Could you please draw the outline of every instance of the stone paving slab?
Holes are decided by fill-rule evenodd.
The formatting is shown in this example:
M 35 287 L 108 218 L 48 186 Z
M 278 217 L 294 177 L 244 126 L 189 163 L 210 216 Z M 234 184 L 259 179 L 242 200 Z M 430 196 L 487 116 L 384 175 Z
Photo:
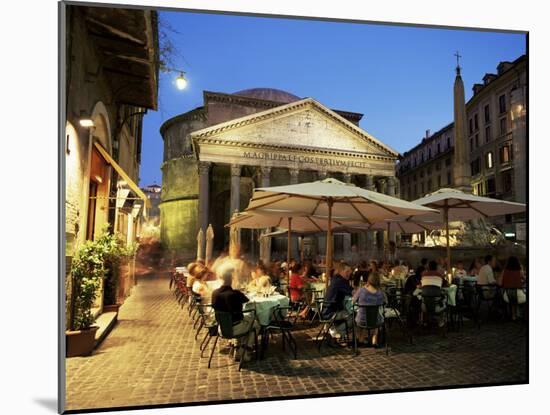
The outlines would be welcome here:
M 207 368 L 207 357 L 201 359 L 198 343 L 194 339 L 194 331 L 186 310 L 180 308 L 168 288 L 169 279 L 164 275 L 151 275 L 141 279 L 119 311 L 118 323 L 92 356 L 67 359 L 67 410 L 159 404 L 183 403 L 325 394 L 478 384 L 507 383 L 523 383 L 527 381 L 526 349 L 527 328 L 519 323 L 494 323 L 483 325 L 480 330 L 469 324 L 459 332 L 449 332 L 447 338 L 427 333 L 416 336 L 411 346 L 397 329 L 390 334 L 391 353 L 387 357 L 383 349 L 362 348 L 359 356 L 353 357 L 349 349 L 323 348 L 320 354 L 312 341 L 319 328 L 307 328 L 298 330 L 295 335 L 298 346 L 298 357 L 295 361 L 289 354 L 282 351 L 279 337 L 274 337 L 263 360 L 247 364 L 241 372 L 222 346 L 214 355 L 211 369 Z

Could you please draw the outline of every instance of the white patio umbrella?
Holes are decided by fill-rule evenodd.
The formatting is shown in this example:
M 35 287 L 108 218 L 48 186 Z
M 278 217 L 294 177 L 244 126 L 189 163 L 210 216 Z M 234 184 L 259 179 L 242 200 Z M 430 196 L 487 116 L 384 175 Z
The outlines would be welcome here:
M 449 239 L 449 221 L 463 221 L 525 212 L 527 206 L 522 203 L 511 202 L 468 194 L 456 189 L 443 188 L 422 198 L 415 200 L 414 203 L 435 209 L 440 212 L 436 214 L 428 214 L 421 217 L 422 220 L 442 220 L 445 225 L 446 232 L 447 252 L 447 270 L 450 274 L 451 266 L 451 255 Z
M 197 235 L 197 260 L 205 259 L 204 258 L 204 250 L 203 252 L 204 246 L 204 233 L 201 227 Z
M 349 227 L 353 230 L 380 230 L 389 232 L 406 233 L 408 234 L 413 233 L 418 233 L 426 231 L 430 231 L 436 229 L 440 229 L 444 227 L 443 222 L 429 221 L 424 221 L 411 219 L 407 220 L 407 218 L 403 217 L 402 218 L 390 219 L 379 221 L 372 224 L 362 225 L 352 225 Z
M 294 232 L 307 233 L 326 232 L 329 228 L 329 218 L 312 215 L 302 212 L 274 209 L 258 209 L 239 213 L 234 216 L 230 223 L 226 225 L 232 229 L 261 229 L 270 227 L 285 228 L 285 231 L 280 231 L 279 235 L 283 233 L 287 235 L 287 265 L 290 261 L 291 253 L 291 237 Z M 337 217 L 332 219 L 336 226 L 343 226 L 347 223 L 361 223 L 357 220 L 348 218 Z
M 352 184 L 347 184 L 331 178 L 320 181 L 284 186 L 269 187 L 255 189 L 246 212 L 264 209 L 275 209 L 296 212 L 295 216 L 302 216 L 304 212 L 310 216 L 327 217 L 327 268 L 326 273 L 329 278 L 332 270 L 332 235 L 334 216 L 339 216 L 347 221 L 354 220 L 360 222 L 372 224 L 378 221 L 402 215 L 419 215 L 435 211 L 397 198 L 360 188 Z
M 209 225 L 206 232 L 206 244 L 205 263 L 208 264 L 212 258 L 213 248 L 214 232 L 211 224 L 209 224 Z

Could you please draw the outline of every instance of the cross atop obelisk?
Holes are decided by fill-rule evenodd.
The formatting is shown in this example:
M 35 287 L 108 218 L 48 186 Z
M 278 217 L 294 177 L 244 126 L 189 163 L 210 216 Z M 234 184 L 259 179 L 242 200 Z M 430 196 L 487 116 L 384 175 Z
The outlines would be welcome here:
M 453 55 L 456 57 L 457 61 L 457 65 L 456 69 L 457 75 L 460 75 L 460 71 L 461 67 L 460 68 L 459 60 L 462 56 L 459 53 L 459 51 L 455 51 L 457 52 Z

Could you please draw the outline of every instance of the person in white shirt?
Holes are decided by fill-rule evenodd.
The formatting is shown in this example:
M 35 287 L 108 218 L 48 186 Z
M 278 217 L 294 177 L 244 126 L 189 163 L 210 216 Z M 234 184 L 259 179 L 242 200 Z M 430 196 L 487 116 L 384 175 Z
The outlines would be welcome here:
M 477 285 L 483 286 L 492 285 L 496 285 L 497 282 L 494 276 L 494 272 L 493 270 L 496 265 L 496 259 L 491 255 L 487 255 L 485 258 L 485 264 L 480 268 L 479 273 L 477 279 Z M 483 289 L 483 296 L 487 299 L 494 297 L 494 290 Z
M 468 275 L 467 274 L 467 273 L 465 269 L 464 270 L 463 262 L 458 260 L 457 267 L 454 271 L 453 278 L 462 278 Z

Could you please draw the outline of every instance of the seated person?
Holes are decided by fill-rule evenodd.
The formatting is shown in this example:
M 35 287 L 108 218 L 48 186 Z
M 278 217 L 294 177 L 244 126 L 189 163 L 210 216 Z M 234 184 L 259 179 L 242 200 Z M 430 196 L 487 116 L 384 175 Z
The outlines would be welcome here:
M 201 304 L 209 304 L 211 299 L 211 292 L 208 286 L 205 281 L 210 271 L 204 266 L 199 264 L 195 272 L 195 278 L 192 287 L 192 292 L 199 295 L 201 298 Z
M 512 320 L 516 320 L 517 318 L 518 294 L 515 295 L 515 301 L 511 301 L 510 297 L 514 289 L 523 289 L 525 282 L 525 276 L 518 258 L 514 256 L 510 256 L 508 259 L 500 277 L 499 284 L 503 289 L 508 290 L 503 296 L 505 301 L 510 304 L 510 308 Z
M 359 305 L 377 306 L 385 304 L 385 297 L 380 285 L 380 279 L 378 275 L 374 273 L 372 273 L 368 276 L 367 283 L 356 292 L 353 299 Z M 359 326 L 365 326 L 367 325 L 365 308 L 359 308 L 356 317 L 356 321 Z M 372 344 L 376 347 L 378 347 L 378 343 L 377 339 L 378 335 L 378 328 L 372 329 Z M 384 321 L 384 314 L 379 312 L 377 324 L 381 325 Z M 365 337 L 357 336 L 362 343 Z
M 222 275 L 222 286 L 212 292 L 212 306 L 215 311 L 229 312 L 232 313 L 233 327 L 233 334 L 237 336 L 245 333 L 250 330 L 249 336 L 239 338 L 238 347 L 245 347 L 245 351 L 243 360 L 248 362 L 251 358 L 251 354 L 255 341 L 255 336 L 252 329 L 258 331 L 260 327 L 258 322 L 256 321 L 251 313 L 243 314 L 242 309 L 244 304 L 250 300 L 241 292 L 232 288 L 233 276 L 234 270 L 230 268 L 226 268 Z M 240 354 L 237 352 L 236 357 Z
M 267 271 L 264 265 L 262 264 L 258 264 L 251 274 L 251 279 L 247 286 L 247 290 L 250 291 L 257 291 L 258 287 L 258 280 L 262 277 L 267 277 Z
M 423 296 L 441 296 L 441 287 L 448 286 L 448 282 L 442 275 L 438 268 L 438 264 L 435 260 L 428 263 L 428 270 L 424 271 L 421 280 L 421 291 Z M 446 308 L 445 303 L 443 298 L 442 302 L 435 307 L 435 312 L 437 315 L 438 324 L 441 328 L 445 323 L 445 318 L 444 313 L 440 313 Z M 426 305 L 423 298 L 422 305 L 422 313 L 427 313 Z
M 198 266 L 199 266 L 199 264 L 195 262 L 193 262 L 188 264 L 187 268 L 188 272 L 188 275 L 186 279 L 186 285 L 189 290 L 192 286 L 195 278 L 195 274 Z
M 292 302 L 298 302 L 304 300 L 304 281 L 302 275 L 302 267 L 300 263 L 295 263 L 291 269 L 291 273 L 290 277 L 289 288 L 290 298 Z
M 421 282 L 422 287 L 427 285 L 432 286 L 436 286 L 440 288 L 443 286 L 448 286 L 448 282 L 447 280 L 438 268 L 438 263 L 435 261 L 430 261 L 428 264 L 428 269 L 422 273 Z
M 507 289 L 519 289 L 524 287 L 525 281 L 525 276 L 518 258 L 515 256 L 510 256 L 507 261 L 500 278 L 500 287 Z
M 467 273 L 465 269 L 464 270 L 464 265 L 462 261 L 458 261 L 457 264 L 457 266 L 453 274 L 453 278 L 458 278 L 460 279 L 467 276 Z
M 331 279 L 325 295 L 325 301 L 330 303 L 323 311 L 323 318 L 327 319 L 335 313 L 337 314 L 336 319 L 341 319 L 347 317 L 348 311 L 345 310 L 344 303 L 345 298 L 352 295 L 352 288 L 349 282 L 352 271 L 351 267 L 345 263 L 339 263 L 336 272 Z
M 358 268 L 354 271 L 352 279 L 353 281 L 353 285 L 354 287 L 358 287 L 366 283 L 368 278 L 369 273 L 369 269 L 366 261 L 361 261 L 358 266 Z
M 487 255 L 484 260 L 485 264 L 480 268 L 477 278 L 477 282 L 476 282 L 478 286 L 496 286 L 497 282 L 494 273 L 494 268 L 496 265 L 496 258 L 491 255 Z M 482 294 L 485 299 L 490 299 L 494 298 L 496 292 L 492 289 L 482 289 Z
M 403 261 L 396 261 L 395 265 L 394 266 L 391 271 L 391 277 L 394 279 L 398 278 L 399 279 L 403 280 L 408 276 L 409 268 L 408 268 Z

